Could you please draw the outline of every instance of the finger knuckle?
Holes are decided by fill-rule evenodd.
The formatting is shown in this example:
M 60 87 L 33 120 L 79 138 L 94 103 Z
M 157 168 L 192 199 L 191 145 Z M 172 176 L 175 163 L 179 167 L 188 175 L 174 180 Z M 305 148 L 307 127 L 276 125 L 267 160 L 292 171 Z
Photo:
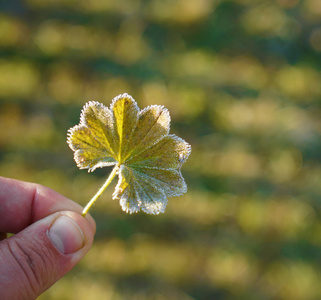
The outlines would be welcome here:
M 43 290 L 46 285 L 46 278 L 48 281 L 48 271 L 52 266 L 52 261 L 47 253 L 41 249 L 40 245 L 35 240 L 30 244 L 22 242 L 18 239 L 13 239 L 8 242 L 8 249 L 17 266 L 17 275 L 22 284 L 25 284 L 27 288 L 31 294 L 35 295 L 39 294 L 39 290 Z

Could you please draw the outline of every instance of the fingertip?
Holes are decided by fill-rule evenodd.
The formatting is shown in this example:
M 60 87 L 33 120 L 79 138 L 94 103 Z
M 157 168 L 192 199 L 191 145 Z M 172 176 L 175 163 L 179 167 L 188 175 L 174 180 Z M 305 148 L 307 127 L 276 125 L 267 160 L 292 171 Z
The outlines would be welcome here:
M 94 219 L 90 215 L 85 217 L 73 211 L 59 212 L 59 218 L 63 218 L 64 222 L 60 222 L 61 229 L 61 234 L 65 236 L 67 244 L 72 241 L 79 245 L 81 244 L 81 236 L 77 235 L 80 230 L 83 240 L 83 247 L 79 247 L 79 251 L 86 253 L 92 245 L 94 237 L 96 230 L 96 225 Z M 71 220 L 73 222 L 68 222 L 67 219 Z M 76 227 L 72 225 L 76 223 Z M 66 231 L 68 227 L 69 232 Z M 75 249 L 77 248 L 75 245 Z M 78 232 L 77 230 L 78 227 Z M 75 252 L 77 251 L 72 251 Z

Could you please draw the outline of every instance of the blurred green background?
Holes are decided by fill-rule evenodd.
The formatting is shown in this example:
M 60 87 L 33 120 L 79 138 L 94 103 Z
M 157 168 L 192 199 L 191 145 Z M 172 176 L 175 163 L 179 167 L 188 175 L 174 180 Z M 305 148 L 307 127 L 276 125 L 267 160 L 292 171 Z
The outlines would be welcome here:
M 190 190 L 186 195 L 170 199 L 165 213 L 155 217 L 144 214 L 126 215 L 111 197 L 115 180 L 91 211 L 97 222 L 97 235 L 92 249 L 82 263 L 39 298 L 44 300 L 99 299 L 157 299 L 287 299 L 296 300 L 321 299 L 321 209 L 321 117 L 321 0 L 315 0 L 170 0 L 12 0 L 0 2 L 0 175 L 39 183 L 50 187 L 83 205 L 93 196 L 110 172 L 109 168 L 100 169 L 90 174 L 77 168 L 66 142 L 66 130 L 79 122 L 80 111 L 86 101 L 95 100 L 109 106 L 112 98 L 123 92 L 131 94 L 142 108 L 151 104 L 162 104 L 170 110 L 172 119 L 171 132 L 187 140 L 192 146 L 192 154 L 181 170 Z

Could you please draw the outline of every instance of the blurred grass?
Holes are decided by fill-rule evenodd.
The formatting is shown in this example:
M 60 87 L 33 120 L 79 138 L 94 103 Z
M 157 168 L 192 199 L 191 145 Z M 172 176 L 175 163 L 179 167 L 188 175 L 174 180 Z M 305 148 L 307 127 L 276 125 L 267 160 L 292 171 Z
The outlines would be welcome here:
M 170 199 L 165 215 L 156 216 L 123 214 L 117 202 L 111 201 L 112 185 L 91 211 L 98 224 L 95 244 L 84 260 L 39 299 L 279 299 L 303 300 L 321 298 L 320 280 L 321 246 L 320 190 L 321 178 L 320 100 L 321 94 L 321 4 L 319 0 L 230 0 L 149 0 L 93 1 L 58 0 L 0 1 L 0 175 L 44 184 L 84 205 L 94 194 L 110 171 L 107 167 L 90 174 L 78 170 L 66 142 L 66 129 L 78 123 L 81 108 L 88 100 L 96 100 L 108 105 L 117 94 L 128 92 L 137 100 L 140 107 L 158 103 L 170 109 L 172 120 L 172 131 L 191 143 L 193 152 L 182 170 L 190 191 L 182 197 Z

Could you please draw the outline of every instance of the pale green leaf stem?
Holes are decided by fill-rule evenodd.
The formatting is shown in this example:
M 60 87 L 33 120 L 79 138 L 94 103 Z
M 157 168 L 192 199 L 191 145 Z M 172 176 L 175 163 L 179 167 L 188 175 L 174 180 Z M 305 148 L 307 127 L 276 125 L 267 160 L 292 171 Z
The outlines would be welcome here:
M 85 207 L 82 212 L 82 216 L 84 216 L 85 217 L 89 210 L 95 202 L 102 194 L 112 181 L 116 175 L 120 165 L 116 164 L 109 176 L 105 182 L 95 195 L 92 198 Z

